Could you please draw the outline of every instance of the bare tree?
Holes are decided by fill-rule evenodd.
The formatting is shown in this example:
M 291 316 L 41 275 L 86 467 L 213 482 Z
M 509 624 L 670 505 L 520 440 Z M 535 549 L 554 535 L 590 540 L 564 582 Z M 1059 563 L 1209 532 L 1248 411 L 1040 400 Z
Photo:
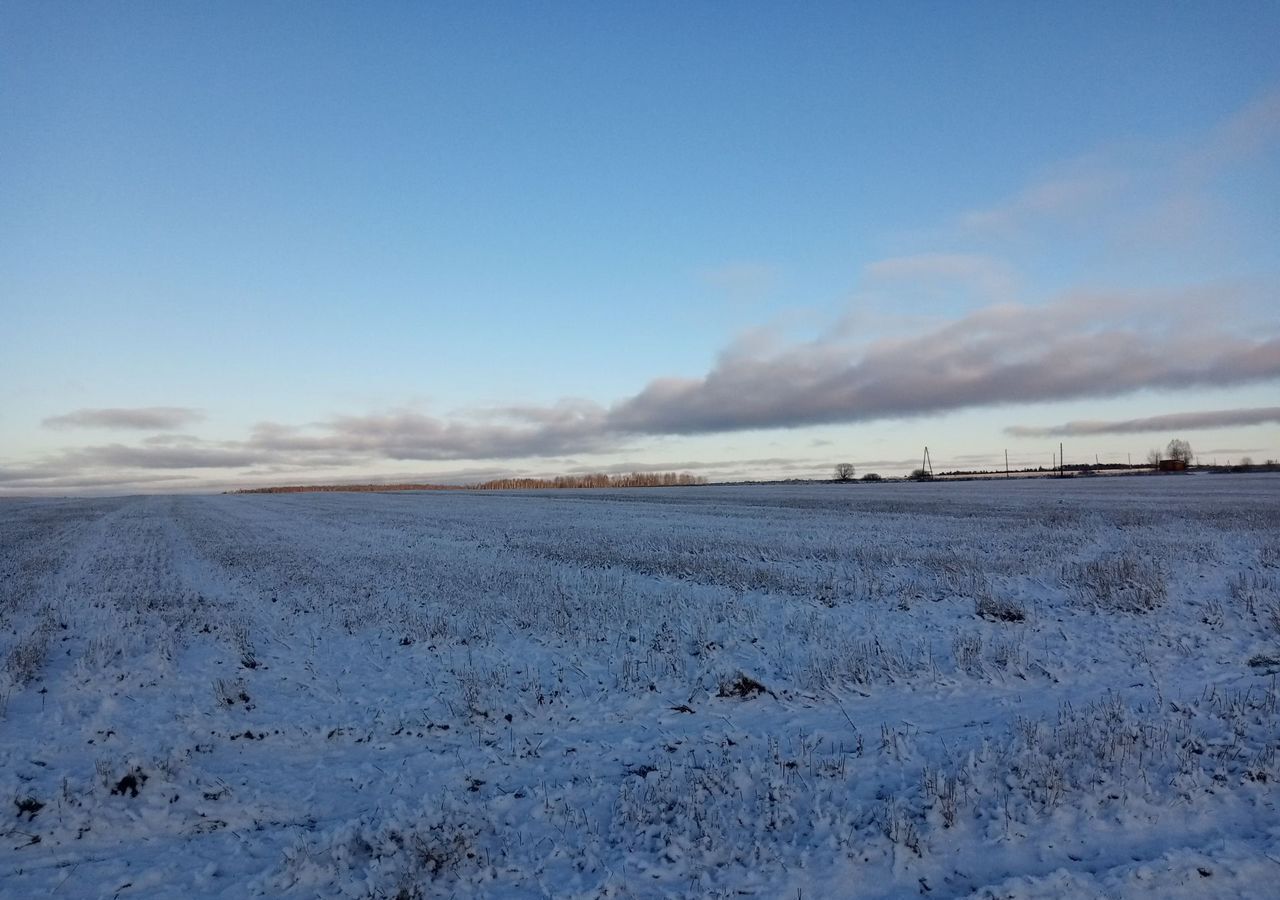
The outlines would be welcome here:
M 1161 453 L 1159 449 L 1153 449 L 1149 450 L 1146 457 L 1146 462 L 1153 468 L 1158 468 L 1161 461 Z
M 1189 466 L 1195 458 L 1190 445 L 1187 441 L 1179 439 L 1173 439 L 1168 444 L 1166 450 L 1167 458 L 1180 461 Z
M 855 467 L 850 463 L 840 463 L 835 466 L 835 480 L 845 482 L 853 480 L 855 475 Z

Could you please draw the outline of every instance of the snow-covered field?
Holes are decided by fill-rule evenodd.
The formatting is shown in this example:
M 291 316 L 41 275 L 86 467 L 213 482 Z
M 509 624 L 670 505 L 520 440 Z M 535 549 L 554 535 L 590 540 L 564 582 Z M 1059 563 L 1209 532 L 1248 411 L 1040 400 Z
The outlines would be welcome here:
M 1260 897 L 1280 885 L 1280 477 L 1240 475 L 918 484 L 727 487 L 544 493 L 326 494 L 0 501 L 0 791 L 0 897 L 480 896 L 637 897 Z

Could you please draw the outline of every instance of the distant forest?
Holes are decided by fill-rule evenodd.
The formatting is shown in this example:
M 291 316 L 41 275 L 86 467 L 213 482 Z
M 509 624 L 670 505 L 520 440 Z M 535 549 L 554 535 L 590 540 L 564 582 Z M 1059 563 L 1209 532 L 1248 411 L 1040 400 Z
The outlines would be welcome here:
M 537 489 L 560 488 L 615 488 L 677 486 L 706 484 L 706 478 L 685 473 L 636 473 L 613 475 L 600 473 L 572 476 L 558 476 L 552 479 L 512 478 L 492 480 L 471 486 L 476 489 Z
M 305 485 L 247 488 L 233 492 L 241 494 L 324 492 L 377 492 L 410 491 L 488 490 L 587 488 L 615 488 L 681 486 L 707 484 L 706 478 L 685 473 L 664 472 L 658 473 L 633 473 L 618 475 L 597 473 L 549 478 L 504 478 L 468 485 L 443 485 L 423 483 Z

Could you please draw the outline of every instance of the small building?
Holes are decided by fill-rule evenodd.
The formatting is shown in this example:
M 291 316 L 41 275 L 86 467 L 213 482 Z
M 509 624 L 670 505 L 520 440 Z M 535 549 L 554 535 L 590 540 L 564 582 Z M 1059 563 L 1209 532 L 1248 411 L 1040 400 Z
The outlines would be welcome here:
M 1176 459 L 1161 459 L 1159 463 L 1159 471 L 1164 472 L 1181 472 L 1186 471 L 1187 465 L 1186 460 Z

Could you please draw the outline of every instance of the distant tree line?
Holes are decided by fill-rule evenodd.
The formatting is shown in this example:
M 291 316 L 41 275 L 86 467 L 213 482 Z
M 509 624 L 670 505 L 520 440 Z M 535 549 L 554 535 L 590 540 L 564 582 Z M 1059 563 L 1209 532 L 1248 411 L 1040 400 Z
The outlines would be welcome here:
M 618 488 L 679 486 L 707 484 L 706 478 L 685 473 L 665 472 L 634 472 L 627 474 L 612 475 L 604 473 L 597 473 L 549 478 L 511 478 L 497 479 L 470 486 L 475 489 L 486 490 L 585 488 Z
M 463 490 L 466 486 L 456 485 L 444 485 L 424 483 L 390 483 L 386 484 L 345 484 L 278 486 L 239 489 L 233 493 L 242 494 L 266 494 L 316 492 L 378 492 L 401 491 L 436 491 Z
M 1212 473 L 1242 472 L 1280 472 L 1280 462 L 1274 459 L 1268 459 L 1260 463 L 1255 462 L 1250 456 L 1241 457 L 1238 463 L 1222 465 L 1214 465 L 1206 467 Z
M 581 488 L 619 488 L 681 486 L 707 484 L 707 478 L 686 473 L 667 472 L 613 474 L 597 473 L 549 478 L 503 478 L 467 485 L 445 485 L 422 483 L 304 485 L 249 488 L 234 491 L 240 494 L 263 494 L 317 492 L 380 492 L 403 491 L 490 490 Z

